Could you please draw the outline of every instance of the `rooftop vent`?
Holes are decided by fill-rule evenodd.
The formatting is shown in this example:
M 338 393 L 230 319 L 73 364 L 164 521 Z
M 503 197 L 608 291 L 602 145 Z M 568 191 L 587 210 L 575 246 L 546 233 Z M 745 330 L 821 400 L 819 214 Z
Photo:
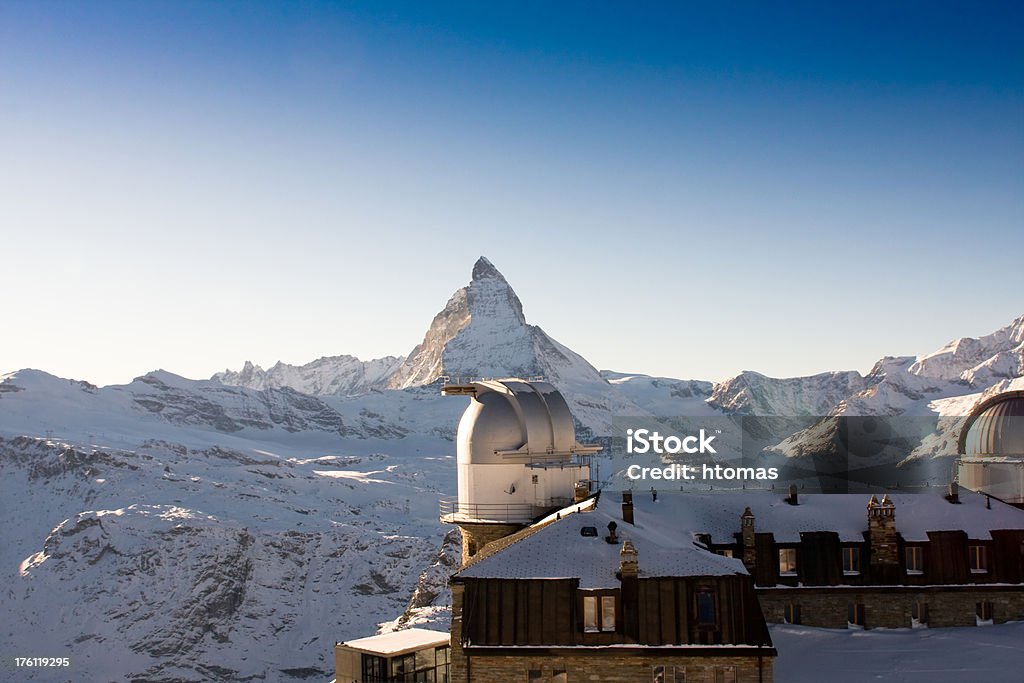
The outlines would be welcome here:
M 785 501 L 791 505 L 799 505 L 798 494 L 798 490 L 795 484 L 791 484 L 789 488 L 789 494 Z

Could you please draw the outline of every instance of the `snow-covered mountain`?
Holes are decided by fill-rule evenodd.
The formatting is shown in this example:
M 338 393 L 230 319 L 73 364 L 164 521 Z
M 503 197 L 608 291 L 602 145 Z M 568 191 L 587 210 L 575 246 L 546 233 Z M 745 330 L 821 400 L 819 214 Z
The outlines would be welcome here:
M 455 292 L 444 307 L 434 318 L 421 343 L 404 359 L 390 357 L 365 363 L 350 356 L 324 358 L 301 367 L 277 365 L 265 372 L 247 362 L 240 372 L 227 371 L 214 376 L 213 380 L 250 388 L 285 387 L 316 395 L 349 395 L 367 391 L 393 389 L 402 390 L 430 385 L 442 378 L 517 377 L 541 376 L 558 386 L 567 397 L 578 420 L 597 434 L 610 434 L 612 415 L 648 414 L 648 408 L 631 400 L 618 384 L 611 384 L 584 358 L 550 337 L 539 326 L 528 324 L 520 299 L 505 278 L 487 258 L 481 257 L 473 266 L 470 283 Z M 634 392 L 634 398 L 642 399 L 641 392 Z
M 942 456 L 955 443 L 957 422 L 941 418 L 966 414 L 982 399 L 1000 390 L 1023 388 L 1024 316 L 987 337 L 960 339 L 921 357 L 883 357 L 866 376 L 847 370 L 797 378 L 772 378 L 749 371 L 718 383 L 597 370 L 589 362 L 528 322 L 518 296 L 494 265 L 482 257 L 474 266 L 470 282 L 453 295 L 410 355 L 364 362 L 350 356 L 329 356 L 299 367 L 279 363 L 265 371 L 250 363 L 207 380 L 189 380 L 165 371 L 151 372 L 126 385 L 101 387 L 28 369 L 0 377 L 0 499 L 7 519 L 0 542 L 0 577 L 8 627 L 0 630 L 0 650 L 75 654 L 75 675 L 83 680 L 208 681 L 295 681 L 329 675 L 332 642 L 425 620 L 443 626 L 446 616 L 446 577 L 456 559 L 458 539 L 437 521 L 437 499 L 455 489 L 453 434 L 465 402 L 438 396 L 439 377 L 542 375 L 563 391 L 584 431 L 580 438 L 611 435 L 615 417 L 761 415 L 785 417 L 771 458 L 824 453 L 835 440 L 834 424 L 815 416 L 863 415 L 924 417 L 940 423 L 936 434 L 899 456 L 911 460 Z
M 975 388 L 990 386 L 996 382 L 1021 376 L 1024 372 L 1024 315 L 1005 327 L 991 334 L 978 338 L 965 337 L 950 342 L 937 351 L 917 358 L 907 371 L 913 375 L 953 382 L 962 381 Z
M 860 391 L 865 385 L 864 378 L 856 371 L 829 372 L 811 376 L 781 379 L 771 378 L 756 372 L 745 371 L 716 385 L 707 403 L 729 414 L 744 415 L 811 416 L 825 415 L 838 403 L 845 398 Z
M 405 358 L 388 356 L 368 361 L 362 361 L 351 355 L 324 357 L 301 366 L 297 366 L 278 362 L 267 371 L 247 360 L 241 370 L 236 372 L 229 370 L 215 374 L 212 379 L 226 385 L 246 387 L 251 389 L 288 388 L 308 395 L 331 395 L 342 396 L 357 395 L 384 386 L 388 377 L 394 373 Z
M 954 456 L 963 416 L 968 415 L 980 402 L 997 393 L 1024 388 L 1022 355 L 1024 351 L 1024 315 L 995 332 L 978 338 L 965 337 L 950 342 L 937 351 L 917 357 L 886 357 L 878 361 L 865 379 L 864 387 L 836 403 L 825 415 L 830 417 L 785 439 L 776 449 L 787 456 L 828 452 L 836 438 L 835 417 L 880 416 L 890 418 L 889 425 L 909 438 L 909 447 L 900 456 L 907 464 L 925 458 L 949 458 Z M 922 431 L 932 432 L 920 441 L 914 438 Z

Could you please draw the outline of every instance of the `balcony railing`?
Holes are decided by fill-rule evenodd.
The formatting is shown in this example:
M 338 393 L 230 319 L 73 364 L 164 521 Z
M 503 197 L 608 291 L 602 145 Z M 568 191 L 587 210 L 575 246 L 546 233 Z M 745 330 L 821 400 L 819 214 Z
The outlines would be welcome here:
M 439 509 L 441 522 L 455 523 L 462 521 L 529 523 L 554 509 L 568 506 L 573 502 L 571 498 L 552 498 L 534 503 L 472 503 L 460 502 L 456 497 L 441 498 Z

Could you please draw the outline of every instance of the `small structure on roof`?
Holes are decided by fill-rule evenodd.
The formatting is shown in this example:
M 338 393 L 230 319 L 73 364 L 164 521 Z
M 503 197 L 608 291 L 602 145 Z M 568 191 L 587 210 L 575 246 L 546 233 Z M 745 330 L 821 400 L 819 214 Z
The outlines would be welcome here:
M 446 683 L 449 679 L 449 633 L 418 628 L 411 628 L 403 630 L 336 643 L 335 650 L 336 683 L 376 683 L 405 682 Z

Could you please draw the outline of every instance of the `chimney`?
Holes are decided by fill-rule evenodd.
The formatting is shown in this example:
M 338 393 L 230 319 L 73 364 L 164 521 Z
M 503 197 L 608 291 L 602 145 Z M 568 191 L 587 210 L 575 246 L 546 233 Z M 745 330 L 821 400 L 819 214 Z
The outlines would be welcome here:
M 638 554 L 636 549 L 631 540 L 627 539 L 624 542 L 620 551 L 620 565 L 618 574 L 620 579 L 634 578 L 638 578 Z
M 898 558 L 897 531 L 895 521 L 895 505 L 886 493 L 880 503 L 874 494 L 867 505 L 872 582 L 879 580 L 886 582 L 898 582 L 899 578 L 897 574 L 899 569 Z
M 633 525 L 634 523 L 634 508 L 632 495 L 632 491 L 624 491 L 622 495 L 622 517 L 624 522 Z
M 610 521 L 607 527 L 609 532 L 605 539 L 607 543 L 612 544 L 618 544 L 618 538 L 616 533 L 617 525 L 615 521 Z
M 789 488 L 789 495 L 786 500 L 790 505 L 799 505 L 798 496 L 798 490 L 796 484 L 791 484 Z
M 587 499 L 590 495 L 590 482 L 585 480 L 576 483 L 574 493 L 574 502 L 579 503 Z
M 957 481 L 951 481 L 948 487 L 948 493 L 946 496 L 947 501 L 953 504 L 959 504 L 959 486 Z
M 751 510 L 748 505 L 745 509 L 741 517 L 742 558 L 743 563 L 750 572 L 754 572 L 756 564 L 755 531 L 755 518 Z

